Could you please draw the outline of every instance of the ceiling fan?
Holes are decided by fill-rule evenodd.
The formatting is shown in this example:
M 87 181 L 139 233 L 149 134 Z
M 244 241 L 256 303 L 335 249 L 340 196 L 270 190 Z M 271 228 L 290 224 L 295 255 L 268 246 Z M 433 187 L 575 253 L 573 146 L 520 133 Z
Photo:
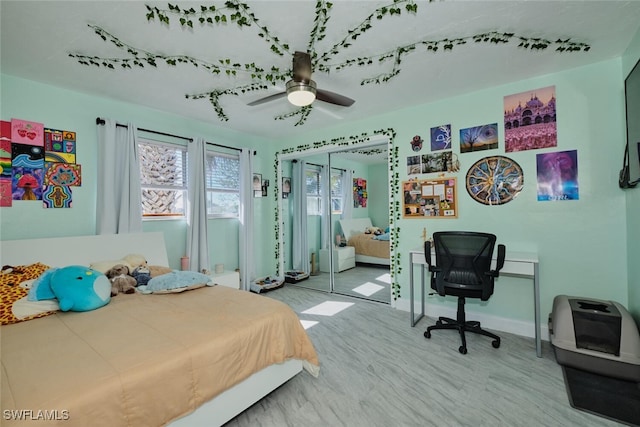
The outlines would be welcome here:
M 353 104 L 355 100 L 339 94 L 321 89 L 317 89 L 317 85 L 311 78 L 312 71 L 310 55 L 305 52 L 295 51 L 293 59 L 293 79 L 286 83 L 286 91 L 278 93 L 259 99 L 248 104 L 249 106 L 253 106 L 265 103 L 282 97 L 286 95 L 290 103 L 297 106 L 306 106 L 311 104 L 315 99 L 337 105 L 347 107 Z

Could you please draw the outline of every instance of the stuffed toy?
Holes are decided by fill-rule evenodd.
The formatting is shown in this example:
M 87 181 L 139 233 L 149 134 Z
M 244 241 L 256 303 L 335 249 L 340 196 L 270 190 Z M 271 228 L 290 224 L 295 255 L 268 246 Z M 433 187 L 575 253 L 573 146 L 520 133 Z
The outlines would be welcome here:
M 147 284 L 151 278 L 151 274 L 149 269 L 145 266 L 138 266 L 132 271 L 131 275 L 136 281 L 136 286 L 147 285 Z
M 111 284 L 105 275 L 98 271 L 82 266 L 69 266 L 61 268 L 53 268 L 46 271 L 33 283 L 27 298 L 32 301 L 52 299 L 57 299 L 61 311 L 89 311 L 102 307 L 110 302 L 110 295 Z
M 169 273 L 173 271 L 170 267 L 166 267 L 154 265 L 149 265 L 146 259 L 141 255 L 135 254 L 131 254 L 124 257 L 124 261 L 131 266 L 131 271 L 135 271 L 136 268 L 141 267 L 147 269 L 149 274 L 150 274 L 150 278 L 156 277 L 165 274 Z M 138 283 L 138 286 L 142 284 L 146 285 L 146 281 L 145 283 Z
M 383 233 L 382 229 L 381 229 L 378 227 L 367 227 L 365 230 L 365 234 L 370 234 L 379 235 Z
M 174 270 L 168 267 L 153 265 L 151 265 L 146 267 L 150 270 L 149 271 L 151 276 L 151 278 L 153 278 L 166 274 L 170 273 Z
M 177 293 L 202 287 L 215 285 L 209 276 L 201 273 L 190 271 L 181 271 L 175 270 L 170 273 L 153 278 L 146 285 L 137 287 L 138 292 L 145 294 L 158 293 L 156 294 L 171 293 Z
M 136 279 L 128 274 L 129 270 L 127 266 L 122 264 L 117 264 L 105 273 L 111 284 L 111 296 L 116 296 L 120 292 L 128 294 L 135 293 L 135 288 L 137 285 Z

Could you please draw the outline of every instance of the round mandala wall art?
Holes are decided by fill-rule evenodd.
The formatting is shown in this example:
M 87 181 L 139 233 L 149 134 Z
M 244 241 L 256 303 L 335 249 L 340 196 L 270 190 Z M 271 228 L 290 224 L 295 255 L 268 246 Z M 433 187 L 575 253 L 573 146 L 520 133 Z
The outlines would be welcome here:
M 522 189 L 524 180 L 523 172 L 518 163 L 511 159 L 503 156 L 489 156 L 479 160 L 470 167 L 466 176 L 466 188 L 470 196 L 478 202 L 487 205 L 497 205 L 504 204 L 516 198 Z

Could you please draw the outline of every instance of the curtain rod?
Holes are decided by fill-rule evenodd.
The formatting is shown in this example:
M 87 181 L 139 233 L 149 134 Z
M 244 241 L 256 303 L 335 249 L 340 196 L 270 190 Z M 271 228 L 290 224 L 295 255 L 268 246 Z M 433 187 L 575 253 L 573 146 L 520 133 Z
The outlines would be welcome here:
M 323 167 L 327 165 L 322 165 L 309 162 L 306 162 L 306 164 L 319 167 Z M 334 169 L 339 170 L 344 172 L 347 170 L 345 169 L 344 169 L 332 166 L 331 169 Z M 295 159 L 291 161 L 294 163 L 295 163 L 299 160 Z
M 192 138 L 185 137 L 177 135 L 162 132 L 140 128 L 137 129 L 144 132 L 146 132 L 166 136 L 172 137 L 188 141 L 189 142 L 193 142 Z M 237 148 L 209 142 L 206 142 L 207 145 L 215 146 L 219 147 L 238 151 L 242 151 L 241 149 Z M 96 125 L 105 125 L 105 120 L 99 117 L 96 120 Z M 128 128 L 128 125 L 117 123 L 116 122 L 116 126 L 121 127 Z M 258 153 L 254 150 L 253 153 L 255 155 Z

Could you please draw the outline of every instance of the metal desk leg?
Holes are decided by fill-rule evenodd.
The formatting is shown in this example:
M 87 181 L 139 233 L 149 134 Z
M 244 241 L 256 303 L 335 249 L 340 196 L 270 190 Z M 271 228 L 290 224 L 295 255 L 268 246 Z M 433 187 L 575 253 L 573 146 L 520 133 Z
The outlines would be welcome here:
M 542 357 L 541 333 L 540 316 L 540 300 L 539 277 L 539 265 L 536 261 L 534 264 L 534 301 L 535 335 L 536 353 L 537 357 Z
M 410 276 L 409 280 L 410 290 L 410 309 L 411 327 L 415 326 L 416 322 L 415 318 L 414 317 L 414 272 L 413 270 L 414 266 L 412 256 L 412 254 L 410 254 L 410 266 L 409 270 Z
M 424 304 L 424 270 L 422 265 L 420 263 L 419 265 L 421 269 L 421 277 L 422 299 L 422 311 L 416 319 L 415 314 L 414 303 L 415 298 L 414 291 L 414 268 L 413 257 L 410 253 L 410 308 L 411 322 L 411 326 L 414 327 L 419 320 L 423 317 L 425 313 Z

